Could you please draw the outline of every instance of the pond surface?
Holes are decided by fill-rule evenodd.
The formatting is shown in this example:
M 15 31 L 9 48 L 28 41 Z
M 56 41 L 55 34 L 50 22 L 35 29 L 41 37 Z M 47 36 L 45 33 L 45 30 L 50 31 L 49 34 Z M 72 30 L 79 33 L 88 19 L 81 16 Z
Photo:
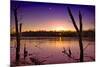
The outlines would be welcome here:
M 77 61 L 73 59 L 68 57 L 66 54 L 62 53 L 63 50 L 64 52 L 64 48 L 65 49 L 67 53 L 70 48 L 72 54 L 70 55 L 72 56 L 76 59 L 79 59 L 79 51 L 80 53 L 79 47 L 79 43 L 77 38 L 67 37 L 23 37 L 21 38 L 20 53 L 20 65 L 29 65 L 33 64 L 34 66 L 34 63 L 29 59 L 32 57 L 36 58 L 39 61 L 43 63 L 41 64 L 53 64 L 62 63 L 66 63 L 77 62 Z M 88 38 L 84 38 L 86 39 L 83 39 L 84 55 L 84 61 L 93 61 L 94 58 L 95 60 L 95 41 Z M 15 38 L 11 38 L 11 48 L 10 46 L 11 50 L 11 65 L 14 65 L 15 61 L 16 53 L 16 42 Z M 28 54 L 24 60 L 24 46 L 26 46 L 26 50 L 28 53 Z

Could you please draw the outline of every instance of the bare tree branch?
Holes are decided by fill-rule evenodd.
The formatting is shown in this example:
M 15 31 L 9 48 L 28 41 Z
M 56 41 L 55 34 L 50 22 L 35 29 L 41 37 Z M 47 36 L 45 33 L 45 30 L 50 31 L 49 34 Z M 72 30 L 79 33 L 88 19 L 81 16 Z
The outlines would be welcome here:
M 83 49 L 82 36 L 82 16 L 79 10 L 79 19 L 80 29 L 78 29 L 78 28 L 75 21 L 71 11 L 69 7 L 68 8 L 68 12 L 74 26 L 77 32 L 79 37 L 79 41 L 80 53 L 80 62 L 83 62 L 84 57 L 83 56 Z
M 69 7 L 67 7 L 69 15 L 72 21 L 75 28 L 78 33 L 79 31 L 79 30 L 76 24 L 73 16 L 71 11 Z

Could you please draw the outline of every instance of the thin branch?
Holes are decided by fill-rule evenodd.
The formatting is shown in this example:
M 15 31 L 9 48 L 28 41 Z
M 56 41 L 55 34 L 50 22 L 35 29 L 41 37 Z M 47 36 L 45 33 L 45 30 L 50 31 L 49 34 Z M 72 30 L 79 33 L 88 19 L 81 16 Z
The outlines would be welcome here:
M 80 10 L 79 13 L 79 17 L 80 29 L 81 34 L 82 32 L 82 16 Z
M 67 7 L 69 15 L 72 21 L 75 28 L 78 33 L 79 31 L 79 30 L 76 24 L 73 16 L 71 11 L 69 7 Z
M 47 60 L 44 60 L 40 61 L 39 59 L 32 57 L 30 59 L 32 62 L 33 63 L 36 65 L 44 64 L 42 63 L 46 61 Z
M 85 56 L 83 57 L 87 57 L 94 61 L 95 61 L 95 58 L 94 58 L 90 56 Z
M 20 23 L 20 32 L 19 30 L 20 34 L 21 36 L 22 28 L 22 23 Z
M 88 44 L 82 49 L 84 50 L 90 45 Z
M 66 51 L 64 47 L 63 48 L 62 54 L 63 53 L 69 57 L 69 58 L 78 62 L 80 60 L 75 58 L 74 59 L 74 55 L 73 57 L 70 49 L 69 47 L 69 51 L 68 49 L 69 53 Z

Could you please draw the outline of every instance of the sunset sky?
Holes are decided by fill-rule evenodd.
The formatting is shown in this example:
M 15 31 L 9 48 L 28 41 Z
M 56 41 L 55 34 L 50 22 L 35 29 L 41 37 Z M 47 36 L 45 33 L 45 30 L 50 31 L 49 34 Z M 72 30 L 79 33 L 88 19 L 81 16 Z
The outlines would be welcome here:
M 14 21 L 13 7 L 14 9 L 16 5 L 17 6 L 19 7 L 18 10 L 18 15 L 19 23 L 23 23 L 22 30 L 23 31 L 35 31 L 40 30 L 53 31 L 51 30 L 55 31 L 53 30 L 60 31 L 62 30 L 67 31 L 75 31 L 74 27 L 73 26 L 72 22 L 67 11 L 67 7 L 71 7 L 70 8 L 74 16 L 75 20 L 77 23 L 78 26 L 79 20 L 78 14 L 79 10 L 80 10 L 82 14 L 83 20 L 83 29 L 85 30 L 94 29 L 95 23 L 95 8 L 94 6 L 82 5 L 78 5 L 62 4 L 55 4 L 47 3 L 31 2 L 16 1 L 12 1 L 11 4 L 11 30 L 14 31 L 15 26 L 14 28 L 15 19 Z

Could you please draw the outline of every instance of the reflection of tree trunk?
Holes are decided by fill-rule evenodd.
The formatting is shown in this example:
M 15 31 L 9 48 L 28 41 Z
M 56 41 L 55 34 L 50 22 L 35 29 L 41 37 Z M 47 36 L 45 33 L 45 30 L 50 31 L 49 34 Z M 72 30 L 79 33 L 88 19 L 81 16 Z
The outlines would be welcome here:
M 83 35 L 79 34 L 79 41 L 80 53 L 80 62 L 83 62 L 83 45 L 82 40 L 82 36 Z
M 77 32 L 79 37 L 79 41 L 80 53 L 80 62 L 83 62 L 83 50 L 82 37 L 82 16 L 80 12 L 79 13 L 79 19 L 80 29 L 78 29 L 78 28 L 75 21 L 71 11 L 69 7 L 68 8 L 68 12 L 71 19 L 75 28 Z
M 15 23 L 16 35 L 16 44 L 17 42 L 16 51 L 16 62 L 18 63 L 20 56 L 19 54 L 20 50 L 20 38 L 18 28 L 18 21 L 17 12 L 17 8 L 15 8 L 14 11 Z

